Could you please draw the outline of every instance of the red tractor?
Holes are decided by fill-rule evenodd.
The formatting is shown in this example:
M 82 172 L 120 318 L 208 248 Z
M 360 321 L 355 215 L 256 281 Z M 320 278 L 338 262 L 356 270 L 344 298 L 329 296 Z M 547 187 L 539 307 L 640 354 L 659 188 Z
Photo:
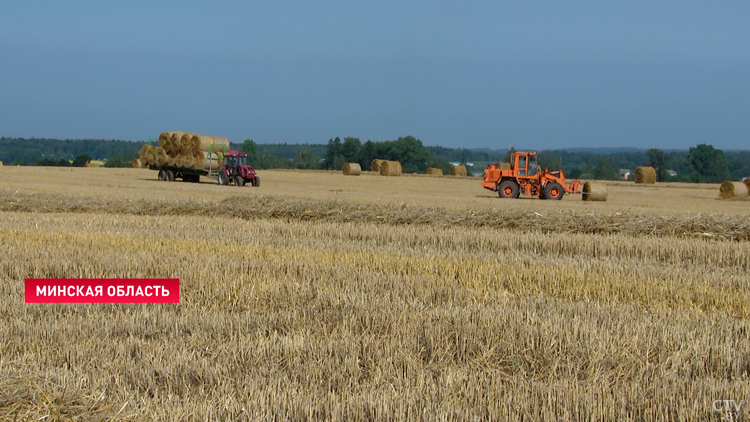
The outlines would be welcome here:
M 248 183 L 255 187 L 259 186 L 260 180 L 256 173 L 255 169 L 247 164 L 247 155 L 234 150 L 230 150 L 224 155 L 222 164 L 218 170 L 218 183 L 221 185 L 226 185 L 233 183 L 237 186 L 243 186 Z
M 510 169 L 500 169 L 494 165 L 490 165 L 484 172 L 482 186 L 488 190 L 497 191 L 501 198 L 518 198 L 520 193 L 537 196 L 541 199 L 561 200 L 565 193 L 580 193 L 580 180 L 572 180 L 568 186 L 562 170 L 549 172 L 546 168 L 542 170 L 538 165 L 537 152 L 516 152 L 511 154 L 510 161 Z

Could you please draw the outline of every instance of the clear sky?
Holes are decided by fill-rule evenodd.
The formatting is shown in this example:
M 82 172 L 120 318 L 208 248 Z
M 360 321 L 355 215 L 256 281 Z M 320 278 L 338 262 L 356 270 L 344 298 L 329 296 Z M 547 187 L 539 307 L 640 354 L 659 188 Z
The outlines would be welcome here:
M 352 136 L 379 141 L 412 134 L 428 145 L 501 148 L 626 147 L 686 149 L 701 142 L 725 149 L 750 149 L 750 1 L 735 1 L 395 1 L 64 1 L 6 0 L 0 7 L 0 136 L 143 140 L 172 129 L 225 136 L 236 142 L 252 137 L 256 142 L 324 143 L 333 136 Z

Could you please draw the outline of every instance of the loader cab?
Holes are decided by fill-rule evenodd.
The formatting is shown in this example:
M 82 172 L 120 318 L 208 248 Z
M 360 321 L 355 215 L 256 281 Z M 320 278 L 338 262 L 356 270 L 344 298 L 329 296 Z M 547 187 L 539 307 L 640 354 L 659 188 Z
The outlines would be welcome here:
M 537 152 L 516 152 L 512 154 L 511 160 L 511 164 L 515 170 L 516 175 L 520 177 L 535 177 L 538 172 Z

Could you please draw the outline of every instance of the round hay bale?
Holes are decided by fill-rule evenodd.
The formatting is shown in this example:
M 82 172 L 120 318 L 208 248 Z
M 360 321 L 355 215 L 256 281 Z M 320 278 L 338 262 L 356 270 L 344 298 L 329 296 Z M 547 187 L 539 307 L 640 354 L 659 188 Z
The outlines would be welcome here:
M 400 176 L 402 172 L 402 167 L 400 162 L 396 161 L 392 161 L 384 160 L 380 165 L 380 175 L 387 176 Z
M 92 161 L 87 161 L 84 165 L 84 167 L 91 168 L 99 168 L 99 165 L 96 163 L 90 162 Z
M 437 175 L 442 176 L 443 174 L 443 170 L 439 168 L 433 167 L 428 167 L 426 173 L 429 175 Z
M 342 167 L 342 171 L 344 175 L 350 175 L 357 176 L 361 175 L 361 167 L 359 163 L 353 163 L 345 162 Z
M 206 145 L 202 139 L 201 147 L 201 151 L 209 152 L 209 147 L 213 150 L 210 152 L 220 152 L 229 151 L 231 145 L 229 139 L 225 137 L 220 137 L 215 135 L 210 137 L 211 141 Z
M 382 163 L 387 160 L 377 159 L 372 159 L 370 167 L 371 171 L 376 172 L 380 172 L 380 168 Z
M 451 165 L 449 171 L 451 176 L 466 176 L 467 174 L 467 170 L 465 166 L 461 165 Z
M 509 170 L 512 168 L 511 167 L 510 163 L 506 162 L 495 162 L 494 165 L 496 169 L 501 170 Z
M 151 149 L 149 156 L 149 160 L 148 165 L 162 166 L 167 163 L 168 156 L 163 148 L 159 147 L 156 147 Z
M 0 162 L 0 166 L 3 166 L 3 164 L 1 160 Z
M 748 197 L 748 186 L 742 182 L 724 181 L 720 186 L 720 193 L 719 195 L 721 199 L 728 199 L 736 197 Z
M 135 159 L 131 160 L 131 167 L 134 168 L 143 168 L 143 166 L 141 160 L 138 158 L 133 158 Z
M 588 181 L 584 183 L 582 191 L 582 201 L 606 201 L 608 194 L 606 187 L 592 183 Z
M 646 167 L 642 166 L 636 168 L 634 175 L 634 179 L 635 183 L 642 184 L 654 184 L 656 181 L 656 170 L 652 167 Z

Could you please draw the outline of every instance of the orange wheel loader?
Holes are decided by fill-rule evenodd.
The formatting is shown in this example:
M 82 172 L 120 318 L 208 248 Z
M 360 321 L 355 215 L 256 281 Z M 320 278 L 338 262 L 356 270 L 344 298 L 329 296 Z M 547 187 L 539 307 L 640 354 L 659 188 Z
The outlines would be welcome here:
M 520 193 L 537 196 L 541 199 L 561 200 L 565 193 L 580 193 L 581 180 L 571 180 L 569 185 L 567 184 L 562 170 L 556 171 L 542 170 L 538 165 L 537 152 L 513 152 L 510 158 L 510 169 L 499 169 L 497 165 L 491 165 L 485 170 L 482 185 L 486 189 L 498 192 L 500 198 L 518 198 Z

